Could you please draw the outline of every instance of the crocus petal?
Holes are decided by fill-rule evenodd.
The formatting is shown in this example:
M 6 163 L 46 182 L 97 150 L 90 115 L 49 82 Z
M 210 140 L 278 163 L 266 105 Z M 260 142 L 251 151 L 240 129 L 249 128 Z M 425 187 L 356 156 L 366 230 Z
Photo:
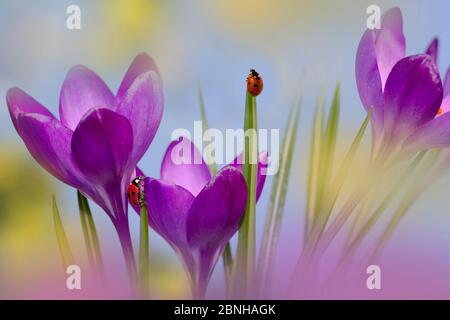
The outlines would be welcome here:
M 91 70 L 83 66 L 79 65 L 72 68 L 67 75 L 65 79 L 61 90 L 60 97 L 59 110 L 61 122 L 74 131 L 78 123 L 85 113 L 89 110 L 96 107 L 112 108 L 114 99 L 113 95 L 107 86 L 101 78 Z
M 133 83 L 128 89 L 122 101 L 116 111 L 127 118 L 133 127 L 133 146 L 132 159 L 137 163 L 147 150 L 153 139 L 159 126 L 163 112 L 163 101 L 162 84 L 158 74 L 153 71 L 149 71 L 138 76 Z
M 450 113 L 446 113 L 429 122 L 415 131 L 404 143 L 404 148 L 409 150 L 414 149 L 416 150 L 421 149 L 439 148 L 446 147 L 450 147 Z
M 443 114 L 446 113 L 450 111 L 450 95 L 446 95 L 441 104 L 441 111 L 443 111 L 439 114 Z
M 383 16 L 380 30 L 366 30 L 362 37 L 357 50 L 355 70 L 358 90 L 363 105 L 367 111 L 372 111 L 371 120 L 373 127 L 374 133 L 377 137 L 383 128 L 384 115 L 383 112 L 383 92 L 387 78 L 396 62 L 405 56 L 405 41 L 403 33 L 402 18 L 401 12 L 399 8 L 394 8 L 387 11 Z
M 83 179 L 81 174 L 78 169 L 74 164 L 71 157 L 70 143 L 72 138 L 72 131 L 64 126 L 54 117 L 36 113 L 19 113 L 17 120 L 17 126 L 18 132 L 34 159 L 50 173 L 58 179 L 76 188 L 80 186 Z
M 263 190 L 263 189 L 266 178 L 266 173 L 268 165 L 268 153 L 267 151 L 263 151 L 259 153 L 258 158 L 258 165 L 257 180 L 256 197 L 257 202 Z M 242 154 L 241 154 L 229 165 L 234 167 L 237 169 L 242 173 Z
M 177 250 L 181 250 L 186 249 L 187 244 L 186 237 L 186 224 L 188 212 L 194 200 L 194 196 L 187 190 L 170 182 L 149 178 L 145 178 L 144 185 L 145 199 L 149 214 L 149 225 L 153 228 Z
M 124 96 L 126 95 L 128 90 L 133 83 L 140 75 L 149 71 L 153 71 L 160 75 L 159 71 L 154 60 L 145 53 L 141 53 L 135 57 L 128 69 L 122 81 L 117 93 L 116 99 L 116 103 L 119 104 Z
M 129 160 L 132 151 L 133 137 L 132 129 L 128 119 L 117 113 L 108 109 L 101 108 L 90 110 L 80 121 L 73 134 L 71 145 L 74 161 L 82 173 L 93 183 L 100 185 L 109 185 L 116 180 L 124 175 L 130 165 Z M 130 174 L 134 167 L 130 168 Z
M 390 74 L 386 84 L 385 93 L 385 123 L 386 137 L 394 140 L 404 138 L 410 134 L 416 129 L 434 118 L 441 104 L 443 95 L 443 90 L 442 85 L 437 68 L 432 59 L 429 55 L 423 54 L 405 58 L 397 63 Z
M 376 50 L 377 61 L 383 88 L 384 88 L 389 74 L 396 63 L 401 59 L 405 57 L 405 38 L 403 34 L 403 21 L 401 12 L 399 8 L 392 8 L 385 13 L 382 18 L 381 28 L 377 34 L 376 39 L 375 52 Z
M 208 183 L 195 199 L 189 211 L 187 219 L 187 239 L 190 246 L 201 250 L 220 250 L 237 230 L 241 219 L 244 213 L 247 196 L 247 189 L 245 180 L 241 172 L 235 168 L 228 166 L 219 171 L 215 177 Z
M 211 178 L 211 174 L 207 165 L 204 161 L 200 152 L 190 140 L 184 137 L 180 137 L 178 140 L 171 142 L 163 158 L 161 168 L 161 179 L 172 182 L 187 189 L 195 196 L 201 191 Z
M 245 180 L 240 171 L 233 167 L 227 166 L 218 172 L 218 174 L 208 183 L 195 199 L 187 215 L 187 239 L 190 249 L 189 254 L 185 255 L 185 263 L 190 271 L 191 276 L 197 284 L 201 291 L 206 290 L 206 286 L 218 259 L 225 245 L 237 230 L 240 222 L 244 213 L 247 197 L 247 189 Z
M 11 88 L 7 91 L 6 98 L 7 104 L 9 111 L 11 119 L 16 130 L 18 130 L 17 123 L 17 118 L 20 113 L 31 113 L 44 115 L 54 119 L 54 117 L 51 112 L 33 98 L 27 94 L 19 88 L 15 87 Z
M 359 44 L 356 57 L 355 74 L 356 82 L 361 101 L 366 111 L 372 111 L 372 122 L 376 130 L 377 131 L 381 130 L 383 122 L 383 88 L 380 73 L 377 62 L 377 58 L 375 52 L 375 40 L 376 36 L 375 32 L 371 30 L 367 30 L 364 34 Z
M 444 81 L 443 88 L 444 86 L 444 97 L 446 97 L 450 95 L 450 68 L 449 68 L 446 73 L 446 75 Z
M 431 42 L 427 48 L 426 53 L 427 54 L 431 56 L 435 64 L 437 65 L 438 53 L 439 42 L 437 38 L 434 38 Z

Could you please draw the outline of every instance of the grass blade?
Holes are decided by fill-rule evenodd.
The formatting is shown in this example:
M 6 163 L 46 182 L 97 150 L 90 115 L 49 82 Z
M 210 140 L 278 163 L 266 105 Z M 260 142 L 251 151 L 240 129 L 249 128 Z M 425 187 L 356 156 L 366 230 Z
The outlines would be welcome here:
M 314 123 L 312 128 L 310 144 L 310 148 L 308 168 L 307 194 L 306 201 L 306 216 L 304 232 L 305 241 L 308 237 L 314 216 L 315 205 L 317 193 L 317 187 L 319 171 L 319 163 L 322 138 L 323 137 L 322 132 L 324 124 L 324 104 L 325 104 L 323 96 L 318 100 L 314 119 Z
M 86 248 L 91 266 L 98 272 L 102 274 L 104 269 L 103 262 L 98 235 L 88 201 L 86 197 L 77 189 L 77 196 L 80 216 Z
M 91 266 L 92 270 L 96 271 L 97 269 L 93 252 L 93 246 L 90 238 L 90 234 L 87 219 L 86 206 L 85 208 L 84 196 L 77 189 L 77 195 L 79 210 L 81 224 L 82 228 L 83 236 L 85 244 L 89 262 Z
M 337 173 L 337 175 L 333 181 L 332 186 L 329 191 L 330 196 L 324 215 L 325 220 L 322 226 L 322 232 L 325 227 L 330 217 L 335 204 L 351 167 L 351 165 L 364 135 L 370 119 L 370 114 L 367 114 L 366 118 L 361 125 Z
M 282 152 L 280 158 L 280 166 L 278 171 L 274 178 L 268 212 L 266 217 L 265 228 L 263 236 L 261 250 L 260 248 L 259 270 L 258 274 L 260 278 L 259 283 L 263 293 L 270 287 L 270 275 L 273 269 L 273 264 L 282 221 L 287 188 L 293 153 L 295 145 L 298 128 L 299 106 L 295 105 L 290 113 L 288 123 L 286 127 L 282 145 Z
M 198 88 L 198 94 L 200 111 L 201 115 L 202 125 L 202 130 L 204 135 L 204 139 L 208 141 L 210 140 L 210 137 L 208 133 L 208 124 L 205 107 L 202 91 L 200 85 Z M 208 151 L 206 156 L 208 157 L 206 160 L 208 164 L 209 169 L 212 175 L 215 175 L 217 171 L 217 167 L 212 158 L 210 158 L 210 154 Z
M 323 226 L 326 219 L 323 213 L 326 201 L 330 184 L 329 181 L 333 171 L 334 155 L 337 137 L 338 128 L 340 113 L 340 84 L 337 83 L 334 94 L 325 129 L 320 139 L 320 156 L 318 160 L 317 175 L 316 190 L 314 194 L 314 203 L 309 205 L 313 210 L 312 223 L 308 222 L 308 227 L 306 230 L 305 238 L 301 255 L 300 255 L 294 272 L 293 279 L 299 279 L 310 272 L 305 270 L 311 266 L 310 261 L 312 257 Z M 310 195 L 313 195 L 311 188 Z M 319 134 L 315 132 L 313 134 Z
M 140 234 L 139 265 L 140 279 L 141 291 L 144 298 L 148 298 L 149 292 L 149 236 L 148 215 L 148 211 L 146 206 L 142 204 L 140 211 Z
M 62 260 L 64 271 L 68 266 L 73 264 L 75 260 L 67 237 L 64 228 L 60 215 L 55 196 L 52 196 L 52 208 L 54 224 L 58 245 Z
M 247 183 L 248 194 L 246 207 L 244 216 L 239 229 L 236 266 L 236 279 L 238 286 L 235 286 L 235 289 L 244 294 L 251 288 L 253 288 L 255 274 L 256 252 L 255 245 L 256 237 L 255 233 L 256 217 L 256 191 L 258 163 L 258 154 L 257 120 L 256 97 L 247 92 L 246 95 L 246 103 L 244 125 L 244 129 L 246 136 L 244 142 L 243 165 L 243 174 Z
M 421 151 L 403 173 L 397 180 L 394 185 L 390 190 L 390 191 L 377 207 L 370 215 L 369 218 L 356 233 L 356 234 L 350 242 L 346 244 L 344 251 L 343 258 L 346 258 L 352 254 L 356 250 L 358 245 L 362 242 L 364 238 L 372 229 L 391 203 L 391 202 L 397 198 L 398 194 L 402 191 L 405 184 L 412 174 L 415 174 L 415 171 L 425 155 L 426 151 Z
M 395 229 L 414 203 L 423 193 L 430 186 L 436 181 L 443 176 L 442 171 L 442 167 L 439 167 L 430 173 L 429 171 L 438 159 L 441 150 L 437 149 L 431 153 L 426 161 L 419 170 L 415 177 L 416 181 L 420 181 L 421 183 L 413 185 L 404 197 L 398 207 L 381 236 L 379 241 L 368 261 L 376 261 L 380 255 L 383 249 L 391 237 Z M 415 161 L 420 161 L 426 151 L 422 151 L 416 158 Z M 420 160 L 416 159 L 420 157 Z
M 330 111 L 328 116 L 327 125 L 324 132 L 323 143 L 321 146 L 320 167 L 320 173 L 318 184 L 318 190 L 315 215 L 315 223 L 320 217 L 324 198 L 327 193 L 327 188 L 329 180 L 332 175 L 332 168 L 337 135 L 340 112 L 340 84 L 338 83 L 336 87 Z

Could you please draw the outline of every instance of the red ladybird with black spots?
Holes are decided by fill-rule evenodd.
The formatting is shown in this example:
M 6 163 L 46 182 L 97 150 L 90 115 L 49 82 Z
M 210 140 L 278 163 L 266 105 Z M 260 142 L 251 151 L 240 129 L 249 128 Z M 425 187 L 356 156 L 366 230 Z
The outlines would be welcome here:
M 262 92 L 263 88 L 263 80 L 259 73 L 254 70 L 256 69 L 251 69 L 246 81 L 247 83 L 247 91 L 253 96 L 257 96 Z
M 144 179 L 144 177 L 135 177 L 130 183 L 128 187 L 128 198 L 131 203 L 135 205 L 139 206 L 141 205 L 142 195 L 142 183 Z

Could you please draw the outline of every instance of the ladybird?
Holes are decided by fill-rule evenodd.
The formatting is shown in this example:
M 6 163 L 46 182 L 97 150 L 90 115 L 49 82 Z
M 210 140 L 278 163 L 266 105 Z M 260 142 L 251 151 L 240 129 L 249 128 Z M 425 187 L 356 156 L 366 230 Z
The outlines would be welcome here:
M 253 69 L 251 69 L 246 81 L 247 83 L 247 90 L 251 95 L 256 96 L 257 96 L 262 92 L 263 88 L 263 81 L 261 77 L 258 72 L 257 72 Z
M 128 187 L 128 198 L 131 203 L 138 206 L 141 204 L 142 192 L 142 186 L 141 184 L 144 179 L 143 177 L 135 177 L 130 183 Z

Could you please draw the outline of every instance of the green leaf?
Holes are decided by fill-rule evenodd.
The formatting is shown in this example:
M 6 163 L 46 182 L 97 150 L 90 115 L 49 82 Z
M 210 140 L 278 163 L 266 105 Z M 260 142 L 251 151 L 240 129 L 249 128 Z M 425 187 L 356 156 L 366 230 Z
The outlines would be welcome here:
M 87 219 L 86 209 L 84 200 L 84 196 L 77 189 L 77 194 L 79 210 L 81 224 L 82 228 L 83 236 L 90 265 L 93 270 L 97 269 L 93 252 L 92 243 L 90 237 L 88 224 Z
M 54 226 L 55 228 L 58 245 L 62 260 L 64 270 L 70 265 L 71 265 L 75 262 L 70 245 L 66 235 L 62 221 L 60 215 L 56 200 L 54 194 L 52 197 L 52 206 Z
M 257 129 L 257 117 L 256 98 L 247 92 L 246 95 L 246 103 L 244 125 L 244 131 L 246 135 L 244 142 L 243 165 L 243 174 L 246 180 L 248 193 L 245 213 L 239 229 L 238 240 L 236 263 L 236 276 L 235 280 L 237 285 L 233 288 L 244 295 L 254 284 L 256 257 L 255 239 L 256 211 L 256 193 L 258 161 L 258 141 L 256 129 Z
M 379 256 L 392 235 L 394 231 L 402 219 L 414 203 L 425 191 L 430 185 L 443 176 L 441 169 L 438 165 L 431 173 L 429 169 L 433 167 L 441 152 L 440 148 L 432 151 L 428 158 L 423 163 L 413 178 L 416 183 L 412 184 L 408 191 L 400 203 L 394 214 L 391 218 L 383 232 L 378 243 L 368 261 L 375 261 Z M 427 151 L 425 150 L 419 153 L 403 175 L 410 176 L 419 164 Z M 373 225 L 373 222 L 370 226 L 366 226 L 362 231 L 365 235 Z
M 394 185 L 390 190 L 390 191 L 377 207 L 363 226 L 359 231 L 350 244 L 347 248 L 348 254 L 354 251 L 357 245 L 361 243 L 364 238 L 371 230 L 390 204 L 404 188 L 406 182 L 413 174 L 422 160 L 425 155 L 426 151 L 423 151 L 418 154 L 410 165 L 406 169 L 403 173 L 396 181 Z
M 140 232 L 139 267 L 140 279 L 141 291 L 144 298 L 148 298 L 149 292 L 149 240 L 148 211 L 146 205 L 142 205 L 140 211 Z
M 198 88 L 198 93 L 200 112 L 201 113 L 202 127 L 203 134 L 205 135 L 204 138 L 209 141 L 210 139 L 208 132 L 208 123 L 206 113 L 203 96 L 202 91 L 200 85 Z M 210 156 L 210 153 L 207 153 L 207 161 L 209 169 L 212 175 L 215 175 L 217 171 L 217 167 L 213 160 Z
M 319 162 L 321 149 L 321 145 L 323 138 L 322 132 L 324 124 L 324 107 L 325 103 L 323 95 L 317 100 L 317 103 L 311 135 L 309 155 L 307 188 L 306 205 L 306 216 L 304 234 L 305 240 L 307 239 L 312 223 L 314 217 L 314 213 L 317 194 L 319 170 Z
M 88 201 L 86 197 L 77 189 L 77 195 L 80 217 L 84 239 L 89 260 L 92 267 L 97 273 L 103 274 L 104 269 L 103 262 L 98 235 Z
M 274 178 L 268 211 L 267 213 L 259 260 L 259 284 L 263 292 L 270 288 L 270 280 L 273 269 L 274 259 L 276 255 L 276 251 L 283 215 L 289 177 L 298 128 L 299 106 L 295 105 L 292 109 L 289 115 L 288 121 L 283 138 L 282 149 L 279 161 L 279 169 Z
M 347 177 L 351 167 L 354 158 L 359 147 L 366 130 L 369 123 L 370 118 L 370 114 L 367 114 L 366 118 L 361 125 L 341 165 L 334 180 L 328 193 L 330 195 L 329 198 L 324 215 L 325 218 L 322 227 L 322 232 L 325 227 L 330 217 L 335 204 L 337 200 L 343 185 Z
M 304 245 L 310 247 L 315 245 L 324 229 L 327 221 L 326 206 L 328 200 L 327 197 L 330 191 L 330 181 L 333 175 L 334 155 L 337 137 L 340 112 L 340 84 L 337 83 L 335 90 L 333 99 L 329 113 L 325 130 L 323 134 L 323 139 L 321 145 L 319 164 L 318 171 L 319 172 L 317 184 L 317 190 L 314 207 L 313 224 L 306 240 Z
M 320 175 L 319 175 L 317 196 L 314 222 L 319 224 L 319 226 L 323 224 L 324 218 L 322 214 L 324 202 L 324 199 L 328 193 L 329 180 L 331 179 L 332 175 L 334 159 L 334 155 L 337 137 L 338 128 L 340 112 L 340 85 L 338 82 L 335 91 L 324 134 L 323 141 L 321 145 L 321 151 L 319 163 L 319 169 Z

